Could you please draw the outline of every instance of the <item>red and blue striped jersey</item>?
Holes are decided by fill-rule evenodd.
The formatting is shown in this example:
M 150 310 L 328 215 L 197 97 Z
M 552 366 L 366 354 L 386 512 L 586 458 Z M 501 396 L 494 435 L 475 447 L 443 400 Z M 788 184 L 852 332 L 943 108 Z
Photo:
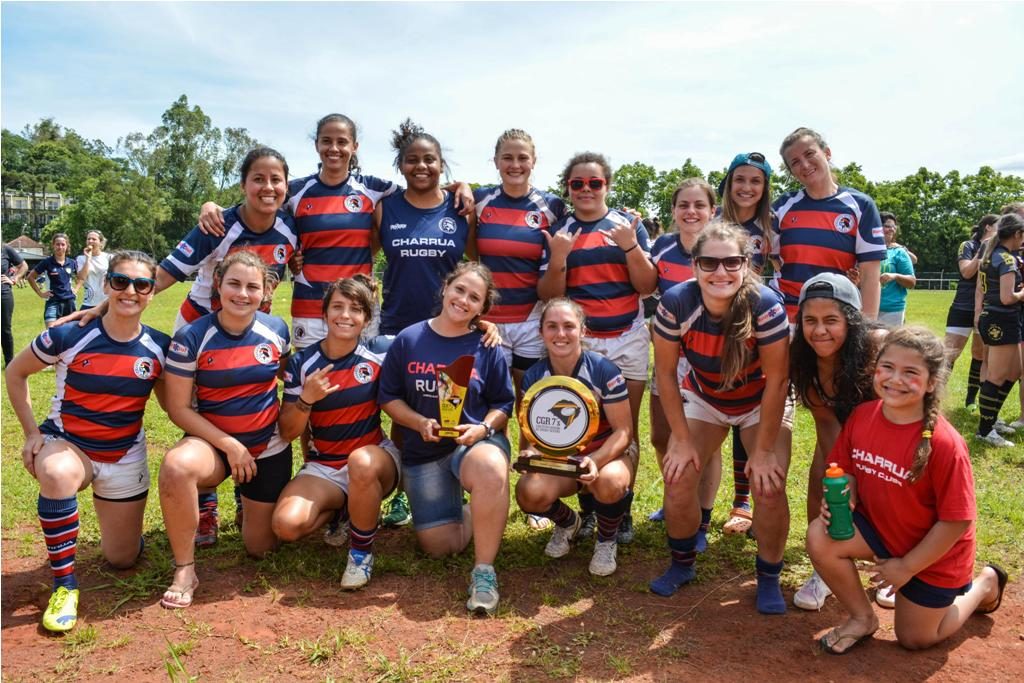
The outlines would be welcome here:
M 302 272 L 295 277 L 291 311 L 293 317 L 319 319 L 322 315 L 321 303 L 327 286 L 336 280 L 360 274 L 371 275 L 373 262 L 371 235 L 374 209 L 379 201 L 399 189 L 396 184 L 370 176 L 350 174 L 346 181 L 338 185 L 325 185 L 317 174 L 290 181 L 287 207 L 293 217 L 303 259 Z
M 79 448 L 95 462 L 133 462 L 147 458 L 143 420 L 145 406 L 155 383 L 164 371 L 170 337 L 143 324 L 139 337 L 123 343 L 110 338 L 104 330 L 101 317 L 82 327 L 74 322 L 51 328 L 39 335 L 30 345 L 34 353 L 43 363 L 56 366 L 56 388 L 48 418 L 39 426 L 42 433 L 62 437 Z
M 500 186 L 481 188 L 474 191 L 477 219 L 477 246 L 480 261 L 492 271 L 499 299 L 484 318 L 495 323 L 514 323 L 527 321 L 537 308 L 539 269 L 545 244 L 542 232 L 564 217 L 567 211 L 562 199 L 550 193 L 533 188 L 524 197 L 510 197 Z
M 883 260 L 885 249 L 881 220 L 875 203 L 868 195 L 849 187 L 840 187 L 836 194 L 824 199 L 812 199 L 801 190 L 783 195 L 773 205 L 777 221 L 773 229 L 771 254 L 781 259 L 781 270 L 776 276 L 776 287 L 783 294 L 786 307 L 791 320 L 795 320 L 800 289 L 805 282 L 816 275 L 827 272 L 844 274 L 859 262 Z
M 580 454 L 588 455 L 598 450 L 611 435 L 613 431 L 607 419 L 604 404 L 612 404 L 627 400 L 626 380 L 613 362 L 594 352 L 585 349 L 571 377 L 579 380 L 589 388 L 599 402 L 599 424 L 597 432 L 592 440 Z M 545 357 L 538 361 L 525 373 L 522 383 L 523 393 L 537 382 L 553 374 L 549 360 Z
M 380 377 L 380 369 L 387 350 L 377 344 L 380 336 L 367 346 L 361 344 L 345 357 L 332 360 L 325 354 L 322 341 L 298 352 L 289 359 L 284 378 L 285 384 L 283 402 L 288 403 L 297 401 L 309 375 L 327 366 L 333 366 L 327 377 L 330 384 L 341 388 L 313 404 L 309 418 L 312 440 L 307 459 L 337 469 L 344 467 L 351 452 L 363 446 L 380 444 L 383 438 L 377 395 Z
M 282 359 L 290 352 L 288 326 L 278 317 L 258 312 L 250 326 L 240 335 L 231 334 L 221 328 L 216 314 L 208 314 L 178 330 L 171 342 L 167 362 L 167 372 L 194 380 L 196 411 L 211 423 L 243 444 L 253 457 L 276 454 L 288 446 L 279 436 L 277 426 L 280 406 L 277 399 L 277 375 Z
M 279 279 L 283 279 L 286 264 L 296 249 L 297 241 L 292 222 L 292 218 L 282 211 L 278 212 L 277 220 L 271 228 L 261 233 L 254 232 L 244 224 L 239 213 L 239 205 L 225 210 L 223 214 L 225 233 L 223 237 L 204 234 L 199 227 L 193 228 L 166 258 L 160 263 L 161 267 L 179 281 L 183 281 L 193 273 L 197 277 L 179 313 L 186 322 L 193 322 L 202 316 L 220 309 L 219 298 L 213 290 L 214 272 L 218 264 L 230 253 L 243 249 L 254 252 L 276 273 Z
M 572 214 L 550 228 L 552 235 L 563 229 L 571 233 L 581 231 L 567 259 L 566 295 L 582 307 L 587 317 L 588 333 L 596 337 L 614 337 L 629 329 L 643 314 L 640 296 L 631 283 L 627 263 L 627 254 L 602 233 L 620 225 L 632 225 L 633 219 L 625 213 L 612 209 L 602 218 L 596 221 L 580 221 Z M 641 221 L 637 221 L 636 238 L 640 249 L 650 257 L 650 250 L 648 234 Z M 545 247 L 540 272 L 547 270 L 549 254 Z
M 692 256 L 685 248 L 679 239 L 678 233 L 668 233 L 660 236 L 656 239 L 651 250 L 651 259 L 658 271 L 658 294 L 662 295 L 673 286 L 694 277 Z
M 789 327 L 783 303 L 779 294 L 767 286 L 758 285 L 757 300 L 752 308 L 754 319 L 754 336 L 746 342 L 751 351 L 750 359 L 732 389 L 722 389 L 722 358 L 724 350 L 724 333 L 718 322 L 706 312 L 697 281 L 691 280 L 672 288 L 662 296 L 655 319 L 655 332 L 666 340 L 680 343 L 690 367 L 681 387 L 693 391 L 708 403 L 727 415 L 742 415 L 759 406 L 765 383 L 757 348 L 789 338 Z

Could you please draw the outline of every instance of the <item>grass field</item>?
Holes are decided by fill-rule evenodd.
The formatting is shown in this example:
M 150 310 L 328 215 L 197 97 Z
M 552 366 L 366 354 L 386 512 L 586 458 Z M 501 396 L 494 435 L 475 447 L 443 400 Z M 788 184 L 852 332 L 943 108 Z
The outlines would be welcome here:
M 978 560 L 999 562 L 1016 578 L 1024 568 L 1024 489 L 1021 485 L 1024 449 L 1018 436 L 1016 449 L 993 449 L 969 439 L 978 501 Z M 114 615 L 122 603 L 137 599 L 154 603 L 170 579 L 170 553 L 163 530 L 156 490 L 157 472 L 162 455 L 181 435 L 152 399 L 145 421 L 153 480 L 145 521 L 148 560 L 138 572 L 113 579 L 100 566 L 98 548 L 98 532 L 88 490 L 80 494 L 81 528 L 78 565 L 86 583 L 117 580 L 122 601 L 110 607 Z M 38 488 L 21 464 L 22 431 L 6 399 L 5 384 L 2 417 L 2 503 L 3 557 L 46 559 L 38 526 L 35 504 Z M 301 543 L 285 547 L 260 562 L 246 558 L 237 530 L 224 528 L 218 546 L 201 554 L 202 561 L 221 568 L 251 565 L 257 579 L 274 585 L 290 585 L 310 578 L 337 582 L 345 564 L 322 562 L 323 544 Z M 786 555 L 785 583 L 793 588 L 811 571 L 804 549 L 806 473 L 814 444 L 813 424 L 808 413 L 800 409 L 797 416 L 788 490 L 793 515 Z M 650 445 L 642 446 L 641 468 L 638 475 L 634 510 L 638 534 L 627 559 L 620 560 L 620 572 L 626 562 L 665 558 L 663 526 L 645 521 L 647 514 L 660 506 L 661 482 Z M 443 578 L 466 575 L 471 567 L 471 553 L 447 560 L 429 560 L 409 544 L 389 546 L 387 553 L 378 555 L 374 577 L 389 574 Z M 530 531 L 514 504 L 497 565 L 498 571 L 539 567 L 549 562 L 540 551 L 547 536 Z M 732 568 L 753 566 L 754 544 L 722 536 L 716 531 L 711 534 L 711 547 L 701 558 L 702 576 L 725 576 Z M 952 292 L 910 292 L 908 320 L 925 325 L 941 335 Z M 17 349 L 24 348 L 41 328 L 42 302 L 27 289 L 17 289 L 14 328 Z M 968 362 L 958 363 L 948 389 L 945 414 L 963 435 L 974 434 L 977 419 L 962 408 Z M 143 321 L 168 332 L 187 285 L 179 285 L 155 298 Z M 54 373 L 41 372 L 30 379 L 35 412 L 41 420 L 48 409 L 54 381 Z M 715 530 L 725 521 L 731 502 L 731 460 L 725 455 L 726 469 L 713 520 Z M 231 519 L 234 505 L 229 481 L 221 486 L 221 520 Z M 276 293 L 274 311 L 287 317 L 290 288 L 286 283 Z M 1016 387 L 1007 400 L 1002 416 L 1008 421 L 1018 418 L 1019 393 Z M 640 425 L 647 424 L 646 401 Z M 641 444 L 648 433 L 641 427 Z

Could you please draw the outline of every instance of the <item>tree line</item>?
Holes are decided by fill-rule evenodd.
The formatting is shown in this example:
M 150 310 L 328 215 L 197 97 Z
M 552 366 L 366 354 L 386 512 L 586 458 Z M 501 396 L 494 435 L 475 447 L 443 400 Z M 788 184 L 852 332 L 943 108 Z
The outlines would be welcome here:
M 237 171 L 246 152 L 258 144 L 244 128 L 217 128 L 197 104 L 192 107 L 184 94 L 163 113 L 160 124 L 149 133 L 133 132 L 118 140 L 114 149 L 99 140 L 88 140 L 48 118 L 17 133 L 2 130 L 2 187 L 40 197 L 46 192 L 61 192 L 73 200 L 39 236 L 44 240 L 56 232 L 65 232 L 80 246 L 88 229 L 100 228 L 115 247 L 140 249 L 158 256 L 167 252 L 195 223 L 201 203 L 211 199 L 226 207 L 241 200 Z M 897 215 L 901 233 L 898 239 L 918 255 L 917 271 L 955 270 L 955 251 L 982 215 L 995 212 L 1007 202 L 1024 199 L 1024 178 L 1000 173 L 985 165 L 973 176 L 952 171 L 944 175 L 924 168 L 898 181 L 868 181 L 858 163 L 834 169 L 840 184 L 854 187 L 873 197 L 881 210 Z M 678 168 L 663 171 L 638 161 L 617 168 L 609 200 L 611 206 L 631 206 L 660 219 L 667 229 L 671 223 L 671 194 L 682 179 L 697 176 L 706 178 L 716 189 L 727 168 L 704 171 L 688 159 Z M 783 170 L 771 178 L 772 197 L 799 188 L 795 180 Z M 31 220 L 5 225 L 4 240 L 33 232 Z

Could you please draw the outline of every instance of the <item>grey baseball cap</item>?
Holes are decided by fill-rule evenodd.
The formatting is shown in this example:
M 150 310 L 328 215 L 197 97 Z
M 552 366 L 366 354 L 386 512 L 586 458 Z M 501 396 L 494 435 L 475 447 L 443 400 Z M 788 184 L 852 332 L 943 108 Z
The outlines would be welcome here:
M 823 273 L 813 277 L 804 283 L 801 289 L 799 297 L 799 304 L 802 304 L 805 300 L 813 298 L 824 298 L 836 300 L 849 305 L 858 310 L 862 307 L 861 297 L 858 289 L 849 278 L 844 275 L 832 273 Z

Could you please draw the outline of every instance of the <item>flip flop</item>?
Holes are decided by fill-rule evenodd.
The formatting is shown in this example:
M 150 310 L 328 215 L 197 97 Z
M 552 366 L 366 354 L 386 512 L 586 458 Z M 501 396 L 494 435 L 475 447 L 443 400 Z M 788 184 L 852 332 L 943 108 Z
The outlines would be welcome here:
M 974 612 L 978 614 L 990 614 L 998 610 L 1001 604 L 1005 587 L 1008 581 L 1008 575 L 1001 567 L 990 562 L 987 566 L 993 569 L 997 575 L 998 587 L 998 594 L 995 603 L 992 607 L 987 607 L 983 608 L 980 606 Z
M 743 508 L 733 508 L 730 514 L 730 518 L 723 526 L 723 532 L 727 534 L 744 534 L 752 528 L 752 515 L 751 511 Z
M 173 584 L 165 591 L 160 601 L 160 605 L 167 609 L 182 609 L 191 606 L 194 592 L 200 583 L 196 576 L 191 585 L 185 588 L 177 587 Z
M 819 644 L 822 650 L 827 653 L 833 655 L 845 655 L 853 648 L 871 638 L 875 631 L 858 636 L 840 634 L 838 627 L 832 629 L 819 639 Z M 848 646 L 843 649 L 837 649 L 837 646 L 846 641 L 852 641 Z

